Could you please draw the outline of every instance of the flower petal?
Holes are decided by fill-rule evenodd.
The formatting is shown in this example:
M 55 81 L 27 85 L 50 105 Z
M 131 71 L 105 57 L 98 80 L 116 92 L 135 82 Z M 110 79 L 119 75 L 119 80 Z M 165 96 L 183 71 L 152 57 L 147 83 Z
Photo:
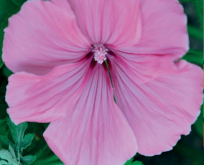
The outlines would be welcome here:
M 44 134 L 45 139 L 50 147 L 55 153 L 65 164 L 70 165 L 117 165 L 122 164 L 136 153 L 137 149 L 137 145 L 135 137 L 125 118 L 115 103 L 114 104 L 112 89 L 108 73 L 100 64 L 96 64 L 94 69 L 78 102 L 73 106 L 69 110 L 66 117 L 59 121 L 52 122 Z
M 112 68 L 111 73 L 113 75 L 113 83 L 115 90 L 115 95 L 116 101 L 134 131 L 138 144 L 138 153 L 149 156 L 162 153 L 160 152 L 171 150 L 172 148 L 180 138 L 181 135 L 187 135 L 191 129 L 191 124 L 194 123 L 200 112 L 200 106 L 202 102 L 202 70 L 196 66 L 183 61 L 181 61 L 173 66 L 176 68 L 169 69 L 166 73 L 156 77 L 150 81 L 143 83 L 137 81 L 137 77 L 129 74 L 128 70 L 122 70 L 119 66 L 123 64 L 115 63 Z
M 141 33 L 141 20 L 138 2 L 140 1 L 136 0 L 98 0 L 69 0 L 70 3 L 77 18 L 79 25 L 83 32 L 89 39 L 92 44 L 104 43 L 108 45 L 113 48 L 119 48 L 133 45 L 139 41 Z
M 119 49 L 126 52 L 131 52 L 137 54 L 147 54 L 166 55 L 175 56 L 175 60 L 184 55 L 189 48 L 189 44 L 188 35 L 186 27 L 187 19 L 185 15 L 182 7 L 177 0 L 155 0 L 150 2 L 149 0 L 141 0 L 140 3 L 141 12 L 142 20 L 142 33 L 141 38 L 139 42 L 133 46 L 126 49 Z
M 48 73 L 53 67 L 73 61 L 79 60 L 85 56 L 90 48 L 90 45 L 87 39 L 83 35 L 78 27 L 75 17 L 70 7 L 68 2 L 65 0 L 44 1 L 42 0 L 32 0 L 25 3 L 19 13 L 11 17 L 9 21 L 9 26 L 5 30 L 5 35 L 3 47 L 3 60 L 9 69 L 14 72 L 25 71 L 31 73 L 38 74 L 42 75 Z
M 166 74 L 167 71 L 171 71 L 173 67 L 175 70 L 175 62 L 173 62 L 172 56 L 166 56 L 148 55 L 144 55 L 146 56 L 120 52 L 118 51 L 114 51 L 115 56 L 111 55 L 109 56 L 110 64 L 110 68 L 115 65 L 119 68 L 118 72 L 122 71 L 128 73 L 128 77 L 134 77 L 134 78 L 137 82 L 138 83 L 145 83 L 152 80 L 159 76 Z M 114 73 L 111 75 L 114 76 Z
M 81 94 L 83 90 L 87 80 L 87 76 L 89 76 L 89 63 L 84 61 L 79 63 L 65 65 L 54 68 L 50 73 L 44 76 L 38 76 L 30 74 L 23 72 L 12 75 L 9 79 L 9 84 L 7 88 L 6 99 L 9 106 L 8 112 L 13 122 L 17 124 L 27 121 L 34 122 L 50 122 L 64 117 L 70 106 L 76 102 Z

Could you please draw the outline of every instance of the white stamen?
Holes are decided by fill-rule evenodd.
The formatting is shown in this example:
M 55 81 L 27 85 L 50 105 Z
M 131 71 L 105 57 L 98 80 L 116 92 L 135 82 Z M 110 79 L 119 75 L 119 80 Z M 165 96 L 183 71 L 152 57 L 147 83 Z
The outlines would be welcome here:
M 93 51 L 94 53 L 94 57 L 95 61 L 96 61 L 100 64 L 102 64 L 107 58 L 106 57 L 107 51 L 110 51 L 107 49 L 102 45 L 94 45 L 94 47 L 95 47 Z

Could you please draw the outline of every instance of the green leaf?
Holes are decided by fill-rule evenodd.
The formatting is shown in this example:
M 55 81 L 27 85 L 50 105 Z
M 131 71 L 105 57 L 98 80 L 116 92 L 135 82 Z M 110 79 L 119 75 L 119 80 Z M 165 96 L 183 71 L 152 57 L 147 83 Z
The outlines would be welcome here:
M 134 162 L 133 161 L 132 165 L 143 165 L 143 163 L 138 161 Z
M 19 6 L 22 6 L 23 4 L 26 0 L 12 0 L 13 2 L 14 3 Z
M 12 155 L 9 151 L 2 149 L 4 150 L 0 150 L 0 158 L 7 161 L 7 164 L 14 165 L 20 165 L 16 160 L 16 159 L 12 157 Z
M 17 145 L 17 148 L 20 149 L 20 146 L 23 141 L 24 133 L 28 125 L 27 123 L 23 123 L 18 125 L 15 125 L 9 118 L 8 120 L 8 124 L 10 128 L 12 136 L 14 141 Z
M 4 34 L 3 28 L 0 28 L 0 69 L 4 64 L 1 57 L 2 55 L 3 42 Z
M 26 129 L 28 125 L 27 123 L 23 123 L 18 125 L 15 125 L 9 118 L 8 120 L 8 124 L 10 128 L 13 139 L 15 142 L 16 147 L 16 151 L 19 151 L 20 153 L 21 154 L 24 148 L 25 150 L 32 142 L 34 135 L 32 134 L 27 134 L 24 138 L 24 134 Z
M 191 0 L 178 0 L 181 2 L 191 2 Z
M 13 149 L 14 147 L 14 145 L 8 138 L 1 135 L 0 136 L 0 145 L 4 148 L 8 148 L 10 145 Z
M 196 50 L 190 49 L 188 53 L 182 58 L 186 60 L 189 62 L 199 65 L 203 65 L 203 51 L 200 50 Z
M 188 32 L 190 36 L 198 39 L 203 40 L 203 31 L 199 29 L 192 26 L 193 25 L 188 25 Z
M 0 26 L 1 24 L 5 18 L 6 16 L 7 18 L 7 14 L 11 11 L 17 7 L 12 1 L 13 0 L 1 0 L 0 3 Z
M 129 160 L 124 164 L 127 165 L 143 165 L 143 163 L 139 161 L 135 161 L 134 163 L 133 158 Z
M 10 144 L 9 147 L 9 151 L 12 157 L 16 160 L 17 160 L 16 155 L 12 147 L 11 146 Z
M 36 161 L 32 164 L 35 165 L 64 165 L 64 163 L 60 161 L 58 157 L 54 154 L 53 153 L 47 145 L 46 146 L 39 151 L 38 151 L 36 155 L 37 157 Z
M 5 135 L 7 131 L 6 129 L 7 125 L 6 120 L 0 120 L 0 135 Z M 0 107 L 1 111 L 3 111 L 3 109 L 1 109 L 2 105 L 1 107 L 1 103 L 0 103 Z M 0 101 L 1 102 L 1 98 Z
M 195 10 L 196 14 L 198 18 L 198 20 L 202 29 L 203 29 L 203 0 L 192 0 Z
M 34 137 L 34 134 L 28 134 L 24 136 L 25 131 L 28 125 L 27 123 L 23 123 L 18 125 L 15 125 L 10 119 L 6 119 L 7 122 L 11 131 L 11 134 L 15 143 L 15 146 L 7 137 L 3 136 L 0 136 L 0 145 L 6 149 L 8 148 L 9 150 L 9 154 L 11 155 L 8 155 L 8 151 L 4 150 L 4 154 L 6 151 L 6 155 L 9 157 L 12 157 L 12 161 L 19 162 L 19 165 L 29 165 L 33 163 L 35 161 L 36 157 L 31 155 L 25 156 L 23 158 L 22 154 L 23 150 L 27 148 L 31 143 Z M 11 158 L 6 159 L 4 158 L 5 156 L 1 157 L 0 157 L 2 159 L 7 161 L 7 164 L 11 162 L 9 159 Z M 5 120 L 0 120 L 0 124 L 1 123 Z M 14 165 L 14 163 L 12 162 L 11 165 Z M 20 164 L 21 160 L 23 164 Z M 6 163 L 4 162 L 3 162 L 1 163 Z M 1 156 L 1 153 L 0 155 Z
M 36 159 L 36 157 L 31 155 L 27 155 L 29 156 L 21 157 L 21 161 L 26 165 L 29 165 L 33 163 Z
M 174 147 L 174 150 L 180 154 L 181 155 L 185 157 L 188 157 L 189 159 L 196 160 L 200 160 L 202 161 L 203 154 L 202 150 L 200 151 L 187 145 L 180 142 Z
M 30 146 L 34 137 L 34 134 L 27 134 L 26 136 L 25 134 L 24 140 L 23 140 L 21 145 L 21 149 L 25 149 L 29 146 Z
M 0 160 L 0 165 L 12 165 L 6 161 L 2 160 Z
M 202 30 L 203 28 L 203 0 L 178 0 L 181 2 L 192 2 L 194 6 L 195 12 L 197 16 L 199 23 L 201 27 Z
M 0 69 L 4 64 L 1 58 L 0 59 Z
M 8 78 L 9 76 L 13 74 L 12 70 L 11 72 L 4 64 L 4 67 L 2 69 L 3 74 Z
M 203 28 L 203 0 L 178 0 L 181 2 L 192 2 L 194 6 L 195 11 L 200 25 L 202 30 Z

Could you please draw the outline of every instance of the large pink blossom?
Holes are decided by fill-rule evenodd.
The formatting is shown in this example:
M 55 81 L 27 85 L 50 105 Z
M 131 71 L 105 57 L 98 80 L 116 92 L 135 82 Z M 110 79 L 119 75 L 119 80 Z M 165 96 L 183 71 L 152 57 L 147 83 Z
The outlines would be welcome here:
M 17 124 L 27 121 L 34 122 L 51 122 L 44 134 L 45 139 L 50 147 L 66 165 L 120 165 L 137 153 L 149 156 L 170 150 L 180 138 L 181 135 L 187 135 L 191 129 L 191 125 L 197 118 L 202 100 L 202 70 L 196 66 L 179 59 L 188 51 L 188 38 L 186 30 L 186 18 L 177 0 L 52 0 L 48 1 L 34 0 L 25 3 L 20 12 L 9 20 L 9 25 L 6 29 L 3 50 L 3 59 L 7 67 L 15 73 L 9 79 L 9 84 L 7 88 L 6 100 L 9 106 L 8 112 L 12 120 Z M 108 63 L 111 79 L 107 67 Z

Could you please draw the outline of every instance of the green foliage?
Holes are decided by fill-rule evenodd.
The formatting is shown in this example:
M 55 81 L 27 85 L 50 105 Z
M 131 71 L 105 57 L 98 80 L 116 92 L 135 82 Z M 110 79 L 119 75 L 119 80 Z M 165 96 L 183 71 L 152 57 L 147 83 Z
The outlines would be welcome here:
M 23 164 L 28 165 L 32 164 L 36 159 L 36 157 L 31 155 L 27 155 L 29 156 L 21 157 L 21 162 L 22 160 Z
M 16 159 L 15 153 L 14 155 L 11 154 L 14 154 L 4 149 L 1 149 L 0 152 L 0 156 L 1 160 L 0 161 L 0 165 L 21 165 L 19 163 Z
M 201 151 L 199 151 L 191 147 L 181 143 L 178 143 L 175 147 L 175 151 L 176 151 L 183 156 L 188 158 L 189 159 L 195 160 L 192 162 L 194 162 L 193 165 L 202 165 L 203 163 L 203 152 Z
M 43 138 L 39 137 L 36 133 L 36 137 L 34 140 L 34 134 L 28 133 L 24 136 L 26 129 L 30 130 L 34 130 L 38 132 L 38 134 L 42 134 L 47 125 L 48 124 L 43 124 L 31 123 L 30 123 L 29 127 L 27 123 L 23 123 L 16 126 L 10 119 L 6 119 L 4 120 L 0 120 L 0 131 L 4 131 L 4 135 L 0 135 L 0 147 L 2 151 L 2 154 L 5 153 L 2 157 L 0 152 L 0 165 L 2 165 L 5 163 L 11 165 L 49 165 L 64 165 L 59 159 L 49 148 Z M 8 123 L 8 128 L 10 128 L 10 132 L 6 131 L 5 127 L 7 126 Z M 13 142 L 8 138 L 9 136 L 9 132 L 12 139 L 13 137 Z M 6 153 L 7 156 L 5 160 L 4 158 Z M 35 156 L 30 155 L 35 153 Z M 16 164 L 12 163 L 15 162 Z
M 202 30 L 203 28 L 203 0 L 178 0 L 181 2 L 189 2 L 193 3 L 194 7 L 198 20 Z
M 3 148 L 8 148 L 8 146 L 12 146 L 12 148 L 15 148 L 14 144 L 10 141 L 7 137 L 0 135 L 0 146 Z
M 182 58 L 190 62 L 201 66 L 202 64 L 203 66 L 203 51 L 201 50 L 196 50 L 190 49 L 189 52 Z
M 33 165 L 64 165 L 59 159 L 56 155 L 55 156 L 46 144 L 43 149 L 42 147 L 36 154 L 37 158 Z
M 196 14 L 198 18 L 198 20 L 202 29 L 203 29 L 203 0 L 192 0 L 192 2 L 194 6 Z
M 194 27 L 195 26 L 189 25 L 188 26 L 188 32 L 190 36 L 198 39 L 203 40 L 203 31 L 199 29 Z
M 5 65 L 2 67 L 2 72 L 4 75 L 5 76 L 8 78 L 9 76 L 13 74 Z
M 0 135 L 5 135 L 6 131 L 5 122 L 7 121 L 4 120 L 0 120 Z
M 26 129 L 28 126 L 28 124 L 27 123 L 23 123 L 16 126 L 11 120 L 8 120 L 8 124 L 10 128 L 13 139 L 16 145 L 15 146 L 15 150 L 20 152 L 21 154 L 23 151 L 23 149 L 25 149 L 30 145 L 32 141 L 34 136 L 33 134 L 29 134 L 25 135 L 25 136 L 24 138 L 24 133 Z
M 191 0 L 178 0 L 181 2 L 191 2 Z
M 14 10 L 15 10 L 17 6 L 11 1 L 13 0 L 1 0 L 0 11 L 0 22 L 2 23 L 5 19 L 6 17 L 7 19 L 8 13 L 9 13 Z
M 13 138 L 14 143 L 9 140 L 7 136 L 4 136 L 0 135 L 0 149 L 1 147 L 0 157 L 2 160 L 12 164 L 20 165 L 29 165 L 33 163 L 35 161 L 36 157 L 31 155 L 24 156 L 24 157 L 22 156 L 23 150 L 30 146 L 34 137 L 34 134 L 27 134 L 24 136 L 26 128 L 28 127 L 28 125 L 27 123 L 23 123 L 18 125 L 16 125 L 9 119 L 6 120 L 10 129 L 12 138 Z M 5 121 L 4 119 L 3 123 Z
M 12 0 L 14 4 L 15 4 L 20 7 L 21 7 L 26 0 Z
M 143 163 L 139 161 L 133 161 L 133 159 L 128 160 L 125 164 L 126 165 L 143 165 Z

